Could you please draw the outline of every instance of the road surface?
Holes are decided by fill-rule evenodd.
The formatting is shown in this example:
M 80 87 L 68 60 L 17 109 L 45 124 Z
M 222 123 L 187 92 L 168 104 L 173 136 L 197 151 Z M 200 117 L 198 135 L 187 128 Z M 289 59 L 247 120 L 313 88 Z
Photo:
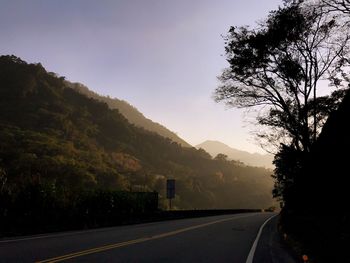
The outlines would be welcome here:
M 69 232 L 13 239 L 0 240 L 0 262 L 102 262 L 225 262 L 246 263 L 247 259 L 260 228 L 266 220 L 273 216 L 273 213 L 248 213 L 244 214 L 238 214 L 174 220 L 135 225 L 123 226 L 83 231 Z

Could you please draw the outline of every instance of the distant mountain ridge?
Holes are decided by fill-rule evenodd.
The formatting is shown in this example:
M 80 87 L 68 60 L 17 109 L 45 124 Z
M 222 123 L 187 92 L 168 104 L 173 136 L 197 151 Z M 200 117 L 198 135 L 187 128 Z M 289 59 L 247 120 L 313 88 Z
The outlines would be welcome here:
M 138 109 L 127 102 L 123 100 L 116 98 L 112 98 L 108 96 L 103 96 L 98 94 L 94 92 L 84 85 L 80 83 L 72 83 L 67 80 L 67 85 L 82 94 L 88 97 L 93 98 L 102 102 L 106 103 L 110 109 L 117 109 L 130 123 L 143 128 L 149 131 L 154 132 L 166 138 L 168 138 L 184 147 L 193 147 L 177 135 L 162 125 L 151 120 L 145 117 Z
M 248 165 L 260 167 L 273 168 L 273 164 L 272 163 L 273 159 L 273 155 L 267 154 L 251 153 L 233 148 L 219 141 L 214 141 L 208 140 L 198 145 L 197 144 L 196 148 L 201 148 L 208 152 L 208 153 L 214 157 L 220 153 L 227 155 L 229 159 L 240 161 Z
M 30 64 L 14 56 L 0 56 L 0 195 L 6 191 L 10 198 L 0 198 L 0 216 L 4 200 L 25 200 L 15 204 L 21 212 L 20 216 L 30 215 L 33 208 L 40 203 L 44 209 L 54 203 L 52 210 L 62 206 L 69 209 L 70 205 L 78 202 L 85 193 L 107 191 L 159 192 L 159 207 L 167 208 L 165 183 L 168 178 L 176 179 L 176 195 L 173 206 L 180 209 L 239 208 L 265 208 L 274 204 L 272 197 L 273 180 L 268 169 L 240 165 L 236 162 L 223 159 L 214 159 L 204 150 L 181 146 L 170 139 L 131 124 L 117 109 L 112 109 L 105 103 L 85 95 L 67 86 L 66 79 L 48 71 L 40 64 Z M 42 217 L 35 216 L 35 220 Z M 13 212 L 16 218 L 18 213 Z

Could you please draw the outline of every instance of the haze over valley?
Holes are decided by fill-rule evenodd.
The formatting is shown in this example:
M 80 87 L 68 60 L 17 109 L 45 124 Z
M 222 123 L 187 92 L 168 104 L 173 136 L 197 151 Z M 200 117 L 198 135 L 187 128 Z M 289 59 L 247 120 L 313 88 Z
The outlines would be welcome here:
M 270 170 L 246 166 L 238 162 L 224 159 L 215 159 L 203 150 L 181 144 L 168 138 L 168 134 L 181 143 L 186 143 L 164 127 L 144 118 L 137 110 L 124 102 L 130 112 L 135 113 L 149 126 L 133 125 L 127 121 L 128 113 L 124 117 L 115 105 L 119 100 L 103 97 L 91 92 L 79 85 L 70 83 L 53 73 L 47 72 L 41 64 L 29 64 L 14 56 L 1 56 L 0 60 L 1 76 L 1 99 L 0 104 L 2 169 L 4 169 L 9 179 L 7 185 L 15 191 L 21 191 L 20 185 L 25 188 L 39 180 L 40 184 L 56 188 L 54 198 L 71 199 L 82 191 L 95 189 L 133 191 L 157 191 L 160 195 L 160 206 L 166 206 L 164 189 L 165 179 L 174 178 L 178 181 L 178 192 L 173 205 L 178 208 L 263 208 L 273 205 L 271 193 L 273 184 Z M 156 133 L 157 128 L 163 136 Z
M 240 161 L 248 165 L 269 168 L 274 168 L 272 163 L 273 159 L 273 155 L 267 154 L 251 153 L 230 147 L 222 142 L 216 141 L 211 141 L 209 140 L 195 146 L 199 149 L 202 148 L 214 157 L 221 153 L 227 155 L 228 158 L 232 160 Z

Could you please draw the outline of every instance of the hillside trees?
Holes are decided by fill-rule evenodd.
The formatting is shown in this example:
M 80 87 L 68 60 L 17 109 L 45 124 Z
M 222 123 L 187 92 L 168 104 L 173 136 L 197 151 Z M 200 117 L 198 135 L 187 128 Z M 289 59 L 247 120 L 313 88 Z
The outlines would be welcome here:
M 215 97 L 217 101 L 222 101 L 233 107 L 258 109 L 257 123 L 262 126 L 262 131 L 257 135 L 268 144 L 276 146 L 278 150 L 275 161 L 277 184 L 275 190 L 277 196 L 283 197 L 285 189 L 295 180 L 294 175 L 301 166 L 306 154 L 310 152 L 330 111 L 335 108 L 344 93 L 340 90 L 329 96 L 318 96 L 320 87 L 326 80 L 329 84 L 343 89 L 347 84 L 343 77 L 343 70 L 349 63 L 344 59 L 349 53 L 350 30 L 347 24 L 339 23 L 333 15 L 328 12 L 321 6 L 309 6 L 305 8 L 302 1 L 286 1 L 285 5 L 276 11 L 271 12 L 267 19 L 254 30 L 247 27 L 232 27 L 226 38 L 226 55 L 229 67 L 225 69 L 220 77 L 221 85 L 215 90 Z M 287 155 L 289 158 L 289 169 L 294 169 L 294 173 L 280 166 Z
M 350 1 L 348 0 L 320 0 L 320 3 L 324 5 L 324 6 L 329 8 L 330 11 L 342 12 L 342 13 L 350 15 Z
M 246 27 L 237 28 L 232 26 L 226 39 L 226 53 L 229 64 L 220 77 L 222 85 L 215 92 L 217 101 L 224 101 L 230 106 L 246 108 L 260 106 L 264 106 L 258 118 L 258 123 L 271 129 L 268 134 L 260 134 L 271 141 L 283 141 L 301 151 L 308 151 L 319 133 L 320 124 L 323 119 L 320 115 L 321 102 L 317 100 L 317 91 L 321 80 L 327 79 L 339 85 L 343 83 L 337 77 L 337 70 L 343 57 L 349 52 L 347 45 L 350 37 L 348 27 L 344 25 L 340 25 L 327 14 L 315 8 L 311 10 L 305 10 L 297 3 L 292 3 L 271 13 L 266 21 L 258 28 L 252 30 Z
M 164 198 L 166 178 L 175 178 L 178 183 L 178 193 L 174 203 L 178 208 L 200 208 L 261 207 L 270 206 L 272 202 L 271 194 L 272 182 L 266 169 L 248 167 L 224 160 L 220 161 L 214 160 L 205 151 L 182 146 L 169 139 L 131 124 L 115 109 L 110 109 L 107 104 L 84 95 L 67 86 L 65 79 L 47 71 L 39 64 L 28 64 L 14 56 L 0 56 L 0 167 L 3 171 L 0 180 L 0 187 L 14 199 L 28 186 L 42 187 L 56 198 L 66 204 L 74 203 L 85 190 L 98 191 L 157 191 Z M 235 189 L 234 193 L 226 191 L 222 189 Z M 240 195 L 241 199 L 235 198 Z

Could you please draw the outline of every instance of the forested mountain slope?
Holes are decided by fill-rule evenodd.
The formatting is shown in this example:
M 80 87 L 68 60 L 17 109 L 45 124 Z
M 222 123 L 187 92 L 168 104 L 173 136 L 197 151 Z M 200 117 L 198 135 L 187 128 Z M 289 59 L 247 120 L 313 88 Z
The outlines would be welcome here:
M 80 83 L 72 83 L 67 81 L 66 84 L 70 87 L 79 92 L 87 96 L 88 97 L 93 98 L 102 102 L 106 103 L 110 109 L 117 109 L 129 122 L 145 129 L 149 131 L 155 132 L 160 135 L 166 138 L 170 138 L 171 140 L 180 144 L 185 147 L 193 147 L 174 133 L 162 125 L 151 120 L 147 118 L 136 108 L 125 101 L 117 98 L 112 98 L 107 96 L 102 96 L 92 91 L 87 87 Z
M 177 194 L 174 205 L 179 208 L 260 208 L 269 206 L 273 203 L 271 192 L 273 183 L 269 171 L 262 168 L 244 166 L 234 161 L 215 160 L 205 151 L 192 148 L 185 148 L 169 139 L 130 124 L 118 110 L 109 108 L 107 104 L 88 97 L 67 86 L 64 78 L 48 72 L 39 64 L 28 64 L 15 56 L 1 56 L 0 61 L 0 189 L 16 196 L 29 184 L 45 185 L 57 198 L 71 202 L 83 190 L 104 189 L 138 191 L 156 191 L 160 193 L 161 203 L 164 198 L 165 179 L 174 177 L 177 181 Z

